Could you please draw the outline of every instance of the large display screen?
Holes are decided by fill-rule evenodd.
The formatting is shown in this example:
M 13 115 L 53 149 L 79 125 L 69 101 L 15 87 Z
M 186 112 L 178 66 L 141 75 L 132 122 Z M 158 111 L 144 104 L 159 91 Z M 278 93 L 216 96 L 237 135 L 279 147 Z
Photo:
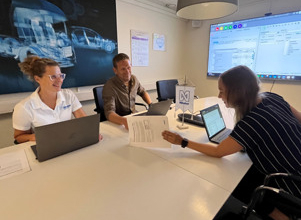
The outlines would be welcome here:
M 22 73 L 18 65 L 19 63 L 24 61 L 26 57 L 34 55 L 43 58 L 50 58 L 59 63 L 62 72 L 66 73 L 66 77 L 63 84 L 63 88 L 74 88 L 104 84 L 107 80 L 115 75 L 112 66 L 112 58 L 118 53 L 117 34 L 116 11 L 116 4 L 115 0 L 105 1 L 87 0 L 6 0 L 0 2 L 0 94 L 4 94 L 30 92 L 35 90 L 38 84 L 29 80 L 27 76 Z
M 301 80 L 301 11 L 255 18 L 218 24 L 211 25 L 210 30 L 210 38 L 207 76 L 211 76 L 215 77 L 227 70 L 238 65 L 246 65 L 256 73 L 259 78 L 275 80 Z

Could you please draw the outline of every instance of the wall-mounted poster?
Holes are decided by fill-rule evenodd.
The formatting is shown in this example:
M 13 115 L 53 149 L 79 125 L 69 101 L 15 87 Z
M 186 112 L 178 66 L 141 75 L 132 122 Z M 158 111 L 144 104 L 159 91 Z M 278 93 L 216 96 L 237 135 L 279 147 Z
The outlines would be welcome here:
M 112 68 L 112 59 L 117 52 L 116 0 L 108 0 L 104 1 L 94 0 L 0 0 L 0 94 L 16 93 L 34 91 L 37 85 L 29 80 L 19 69 L 18 63 L 23 61 L 27 56 L 33 55 L 50 58 L 60 63 L 61 71 L 67 75 L 62 87 L 77 87 L 102 84 L 114 75 Z
M 161 34 L 154 33 L 153 36 L 153 50 L 164 51 L 165 51 L 165 35 Z
M 148 66 L 149 64 L 149 36 L 147 33 L 140 31 L 131 30 L 131 46 L 132 66 Z

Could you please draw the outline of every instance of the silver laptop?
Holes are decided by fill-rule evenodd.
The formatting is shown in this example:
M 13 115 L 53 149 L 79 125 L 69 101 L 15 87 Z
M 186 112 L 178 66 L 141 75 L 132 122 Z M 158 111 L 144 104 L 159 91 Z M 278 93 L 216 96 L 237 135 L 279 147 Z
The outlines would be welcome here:
M 99 123 L 100 115 L 98 114 L 93 115 L 61 122 L 38 127 L 35 128 L 36 144 L 31 147 L 35 154 L 37 160 L 41 162 L 50 159 L 70 152 L 78 149 L 83 148 L 96 143 L 99 141 Z
M 218 104 L 212 106 L 202 110 L 201 111 L 202 118 L 205 126 L 208 137 L 208 138 L 211 142 L 219 144 L 220 143 L 225 139 L 228 137 L 232 130 L 227 128 L 226 129 L 225 123 Z
M 168 99 L 168 100 L 163 101 L 151 104 L 147 112 L 145 112 L 138 114 L 133 115 L 136 116 L 144 116 L 161 115 L 166 115 L 169 109 L 170 109 L 170 105 L 171 105 L 173 101 L 172 99 Z

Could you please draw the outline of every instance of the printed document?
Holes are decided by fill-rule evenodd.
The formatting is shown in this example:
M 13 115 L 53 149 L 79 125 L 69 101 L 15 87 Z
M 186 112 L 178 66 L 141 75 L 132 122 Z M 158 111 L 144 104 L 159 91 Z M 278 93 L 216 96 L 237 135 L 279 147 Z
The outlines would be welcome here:
M 31 170 L 26 156 L 25 151 L 24 149 L 19 149 L 19 150 L 7 153 L 1 154 L 0 155 L 0 180 L 6 178 L 23 173 L 27 172 Z
M 164 130 L 168 130 L 169 129 L 168 118 L 167 116 L 136 116 L 134 117 L 128 117 L 127 119 L 129 131 L 129 135 L 130 143 L 131 146 L 140 147 L 152 147 L 167 148 L 172 147 L 170 143 L 164 140 L 161 134 Z

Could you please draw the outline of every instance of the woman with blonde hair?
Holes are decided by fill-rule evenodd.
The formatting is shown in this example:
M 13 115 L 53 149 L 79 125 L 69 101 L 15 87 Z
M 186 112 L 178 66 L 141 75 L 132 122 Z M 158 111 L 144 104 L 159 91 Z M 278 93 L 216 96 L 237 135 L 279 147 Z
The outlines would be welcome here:
M 34 127 L 40 126 L 63 121 L 72 119 L 72 115 L 76 118 L 82 117 L 86 115 L 82 108 L 82 105 L 72 91 L 67 89 L 61 89 L 62 84 L 67 74 L 62 73 L 58 63 L 51 59 L 34 56 L 30 56 L 25 59 L 19 66 L 22 72 L 28 76 L 32 80 L 39 84 L 39 87 L 28 97 L 21 101 L 15 106 L 13 114 L 13 119 L 14 137 L 17 142 L 20 143 L 28 141 L 35 141 Z
M 218 145 L 214 146 L 209 144 L 197 143 L 183 138 L 178 134 L 168 131 L 162 133 L 164 139 L 174 144 L 182 145 L 182 147 L 187 147 L 213 157 L 221 157 L 241 151 L 245 150 L 252 161 L 257 170 L 264 174 L 278 173 L 278 172 L 295 174 L 301 177 L 301 112 L 298 111 L 277 94 L 268 92 L 260 93 L 259 80 L 252 70 L 245 66 L 237 66 L 225 72 L 219 77 L 218 84 L 219 93 L 218 97 L 222 99 L 227 107 L 234 108 L 236 116 L 236 124 L 230 136 Z M 277 185 L 294 195 L 301 198 L 301 186 L 294 182 L 285 181 L 276 183 Z M 270 211 L 270 217 L 278 220 L 281 216 L 288 220 L 276 209 Z

